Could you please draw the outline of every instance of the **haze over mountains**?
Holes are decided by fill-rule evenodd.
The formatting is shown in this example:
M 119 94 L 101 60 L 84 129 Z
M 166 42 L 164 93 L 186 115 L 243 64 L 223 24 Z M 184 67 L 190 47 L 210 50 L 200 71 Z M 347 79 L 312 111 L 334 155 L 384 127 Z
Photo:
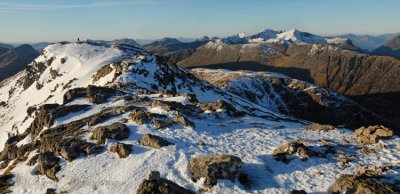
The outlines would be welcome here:
M 400 35 L 399 35 L 390 40 L 383 45 L 373 51 L 373 54 L 387 56 L 392 56 L 398 58 L 400 58 Z
M 5 68 L 11 68 L 13 75 L 0 82 L 0 192 L 31 193 L 161 193 L 347 193 L 400 193 L 400 159 L 400 118 L 400 59 L 383 55 L 396 55 L 400 39 L 394 38 L 373 52 L 364 51 L 375 46 L 367 40 L 362 49 L 349 38 L 339 37 L 326 37 L 298 30 L 278 31 L 268 29 L 252 35 L 243 33 L 221 38 L 203 38 L 188 42 L 172 38 L 166 38 L 142 45 L 133 39 L 121 39 L 110 41 L 98 40 L 52 43 L 38 51 L 28 45 L 0 49 L 0 60 Z
M 372 51 L 376 49 L 381 46 L 387 42 L 391 39 L 399 35 L 400 33 L 393 33 L 393 34 L 373 35 L 363 35 L 349 34 L 339 35 L 336 37 L 340 37 L 350 39 L 353 43 L 355 45 L 360 48 L 368 51 Z

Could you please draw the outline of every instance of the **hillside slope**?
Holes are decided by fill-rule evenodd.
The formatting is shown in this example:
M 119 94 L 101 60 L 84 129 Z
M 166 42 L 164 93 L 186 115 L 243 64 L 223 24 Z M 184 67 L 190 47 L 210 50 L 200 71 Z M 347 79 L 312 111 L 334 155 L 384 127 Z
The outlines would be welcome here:
M 7 48 L 0 48 L 0 81 L 1 81 L 15 74 L 24 69 L 27 64 L 28 64 L 35 58 L 39 55 L 39 52 L 37 51 L 29 45 L 22 45 L 15 48 L 5 49 Z
M 99 42 L 59 43 L 46 47 L 41 55 L 28 65 L 26 69 L 0 84 L 0 133 L 1 153 L 0 192 L 31 193 L 60 192 L 75 193 L 141 193 L 146 190 L 157 192 L 158 188 L 174 193 L 181 192 L 190 193 L 286 193 L 300 189 L 313 193 L 342 192 L 348 176 L 355 177 L 354 181 L 366 181 L 371 184 L 358 189 L 368 189 L 372 192 L 383 190 L 393 194 L 399 191 L 397 184 L 400 174 L 398 149 L 400 145 L 399 138 L 388 129 L 380 126 L 352 131 L 342 128 L 316 124 L 280 113 L 268 106 L 259 105 L 244 97 L 197 78 L 188 71 L 173 64 L 168 64 L 165 58 L 154 56 L 133 46 Z
M 384 118 L 384 123 L 398 129 L 400 128 L 399 114 L 398 109 L 400 90 L 400 80 L 397 75 L 400 73 L 400 61 L 391 57 L 377 56 L 371 56 L 348 50 L 332 45 L 322 44 L 288 44 L 290 45 L 280 44 L 259 43 L 255 44 L 226 44 L 218 40 L 216 40 L 201 47 L 189 57 L 184 60 L 179 62 L 178 65 L 185 68 L 206 68 L 240 70 L 265 71 L 275 72 L 284 74 L 294 78 L 310 82 L 322 86 L 331 88 L 354 99 L 361 104 Z

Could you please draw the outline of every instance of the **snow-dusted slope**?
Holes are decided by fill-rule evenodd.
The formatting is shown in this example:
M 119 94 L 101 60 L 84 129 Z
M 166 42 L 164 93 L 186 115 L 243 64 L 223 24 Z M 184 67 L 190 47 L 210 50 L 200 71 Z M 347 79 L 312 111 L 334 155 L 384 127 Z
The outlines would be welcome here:
M 213 154 L 230 154 L 238 157 L 244 162 L 241 181 L 218 180 L 216 185 L 209 189 L 208 193 L 288 193 L 293 190 L 303 190 L 316 193 L 327 193 L 340 174 L 352 174 L 357 172 L 357 165 L 370 166 L 388 166 L 400 162 L 400 155 L 396 150 L 400 145 L 398 136 L 378 141 L 385 148 L 378 148 L 374 145 L 366 146 L 359 144 L 358 139 L 352 137 L 352 132 L 346 129 L 336 129 L 326 132 L 318 132 L 302 130 L 309 122 L 280 114 L 267 106 L 259 105 L 245 98 L 201 80 L 185 70 L 167 62 L 163 58 L 154 56 L 132 46 L 95 42 L 86 43 L 54 44 L 46 48 L 43 54 L 27 67 L 26 70 L 0 84 L 0 99 L 1 103 L 0 120 L 1 166 L 5 167 L 0 173 L 10 173 L 14 176 L 7 181 L 14 183 L 8 189 L 16 193 L 44 193 L 49 188 L 70 193 L 135 193 L 143 180 L 147 178 L 150 171 L 159 171 L 162 177 L 197 193 L 204 191 L 203 179 L 194 183 L 187 165 L 192 157 Z M 288 164 L 275 160 L 272 154 L 274 149 L 290 141 L 298 139 L 315 152 L 320 153 L 304 161 L 294 154 Z M 119 122 L 126 126 L 129 135 L 119 140 L 108 138 L 102 143 L 94 140 L 97 127 L 105 127 L 115 122 Z M 43 158 L 34 159 L 38 152 L 54 152 L 59 164 L 59 169 L 50 170 L 56 177 L 37 175 L 42 172 Z M 137 141 L 145 134 L 156 135 L 174 144 L 158 149 L 147 147 Z M 118 142 L 130 144 L 134 150 L 125 158 L 119 158 L 117 154 L 110 152 L 111 146 Z M 393 169 L 383 173 L 389 182 L 399 177 L 399 169 Z M 332 150 L 337 149 L 355 158 L 343 166 L 340 161 L 341 152 Z M 83 147 L 75 158 L 68 154 L 75 153 L 76 144 Z M 157 127 L 157 118 L 167 125 L 163 127 Z M 362 154 L 361 149 L 373 150 L 368 154 Z M 98 152 L 90 152 L 99 148 Z M 9 140 L 6 133 L 10 133 Z
M 53 44 L 44 49 L 43 54 L 36 59 L 29 66 L 29 72 L 24 71 L 11 79 L 5 81 L 3 85 L 0 89 L 0 101 L 7 103 L 0 115 L 1 120 L 0 135 L 2 142 L 6 140 L 8 132 L 17 133 L 22 133 L 29 125 L 32 119 L 28 117 L 27 108 L 33 106 L 37 107 L 45 103 L 62 103 L 64 93 L 69 89 L 79 87 L 85 87 L 89 85 L 106 86 L 110 86 L 116 83 L 121 84 L 129 83 L 130 84 L 134 83 L 133 93 L 136 89 L 163 90 L 168 90 L 180 93 L 195 93 L 200 102 L 213 101 L 218 99 L 233 100 L 236 104 L 249 106 L 250 102 L 244 101 L 240 99 L 235 100 L 235 95 L 225 93 L 205 82 L 196 79 L 183 69 L 175 66 L 160 65 L 155 56 L 152 56 L 137 48 L 126 45 L 112 45 L 102 42 L 100 43 L 93 42 L 80 44 L 76 43 L 64 44 Z M 104 70 L 104 67 L 109 67 L 110 71 L 105 75 L 95 79 L 94 78 L 98 71 Z M 261 111 L 254 111 L 254 113 L 261 114 L 272 114 L 269 110 L 259 107 Z M 118 68 L 122 69 L 123 73 L 116 72 Z M 0 143 L 0 150 L 4 144 Z

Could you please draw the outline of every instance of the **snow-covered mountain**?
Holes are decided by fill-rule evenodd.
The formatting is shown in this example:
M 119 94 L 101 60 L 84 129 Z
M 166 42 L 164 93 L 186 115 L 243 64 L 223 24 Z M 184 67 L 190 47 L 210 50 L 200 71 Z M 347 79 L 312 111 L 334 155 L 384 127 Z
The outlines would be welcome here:
M 400 154 L 397 150 L 400 146 L 399 139 L 391 130 L 381 126 L 362 128 L 355 133 L 351 130 L 324 125 L 312 124 L 308 121 L 285 114 L 275 108 L 280 104 L 268 106 L 266 101 L 254 101 L 237 91 L 247 88 L 244 80 L 230 82 L 228 89 L 200 79 L 188 71 L 169 62 L 166 58 L 152 55 L 143 50 L 131 45 L 100 41 L 89 41 L 80 43 L 58 43 L 50 45 L 22 72 L 0 83 L 0 167 L 0 192 L 11 191 L 15 193 L 146 193 L 151 192 L 160 193 L 242 193 L 345 192 L 347 188 L 356 190 L 369 189 L 372 193 L 381 190 L 394 193 L 399 190 L 398 186 Z M 321 95 L 322 102 L 330 99 L 329 106 L 333 106 L 337 100 L 348 101 L 338 93 L 333 96 L 323 94 L 325 90 L 315 90 L 315 96 Z M 288 92 L 297 88 L 293 81 L 284 89 Z M 265 78 L 261 84 L 268 84 L 274 82 Z M 255 88 L 247 87 L 248 92 L 259 92 Z M 283 98 L 284 92 L 270 95 Z M 296 41 L 311 41 L 302 37 L 297 37 Z M 367 186 L 358 187 L 367 180 Z M 305 89 L 314 87 L 306 84 Z M 245 79 L 253 75 L 246 75 Z
M 295 29 L 287 31 L 278 31 L 267 29 L 262 32 L 252 35 L 248 35 L 245 33 L 240 33 L 236 35 L 226 37 L 219 40 L 226 44 L 249 44 L 270 43 L 293 44 L 301 45 L 306 44 L 318 44 L 316 43 L 326 44 L 331 43 L 335 44 L 339 44 L 350 41 L 348 39 L 342 38 L 328 38 L 306 32 L 302 32 Z

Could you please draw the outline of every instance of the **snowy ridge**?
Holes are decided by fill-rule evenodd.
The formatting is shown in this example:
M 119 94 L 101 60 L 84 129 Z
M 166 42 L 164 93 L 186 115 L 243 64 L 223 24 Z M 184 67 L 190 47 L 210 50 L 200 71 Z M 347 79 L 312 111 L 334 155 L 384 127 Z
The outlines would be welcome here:
M 3 87 L 0 88 L 0 101 L 4 101 L 9 105 L 1 112 L 0 119 L 1 125 L 0 130 L 2 143 L 6 140 L 8 132 L 16 133 L 22 133 L 29 125 L 33 118 L 27 117 L 27 111 L 28 107 L 35 106 L 37 107 L 46 103 L 62 103 L 64 94 L 68 89 L 80 87 L 85 87 L 89 85 L 106 86 L 111 86 L 115 84 L 135 83 L 135 87 L 128 91 L 135 92 L 139 89 L 145 89 L 152 90 L 155 88 L 161 90 L 172 90 L 179 93 L 196 93 L 197 97 L 200 102 L 210 102 L 222 99 L 229 101 L 233 100 L 240 110 L 240 106 L 254 106 L 259 108 L 259 111 L 254 111 L 255 114 L 268 115 L 272 114 L 269 110 L 241 99 L 232 94 L 222 91 L 203 81 L 187 76 L 188 72 L 182 68 L 169 66 L 163 66 L 158 63 L 156 57 L 148 54 L 141 50 L 134 47 L 126 47 L 95 41 L 91 41 L 88 43 L 53 44 L 44 49 L 44 53 L 28 66 L 35 68 L 41 63 L 45 64 L 46 68 L 35 83 L 31 84 L 25 91 L 22 86 L 25 72 L 19 74 L 12 79 L 6 80 Z M 94 75 L 105 66 L 113 68 L 113 64 L 120 64 L 122 69 L 125 69 L 123 73 L 116 77 L 114 70 L 96 81 L 92 80 Z M 53 78 L 50 71 L 56 71 L 58 76 Z M 63 64 L 61 59 L 67 60 Z M 159 83 L 166 80 L 164 84 Z M 0 144 L 1 149 L 4 144 Z M 39 84 L 40 89 L 36 88 Z M 34 75 L 39 72 L 33 72 Z

